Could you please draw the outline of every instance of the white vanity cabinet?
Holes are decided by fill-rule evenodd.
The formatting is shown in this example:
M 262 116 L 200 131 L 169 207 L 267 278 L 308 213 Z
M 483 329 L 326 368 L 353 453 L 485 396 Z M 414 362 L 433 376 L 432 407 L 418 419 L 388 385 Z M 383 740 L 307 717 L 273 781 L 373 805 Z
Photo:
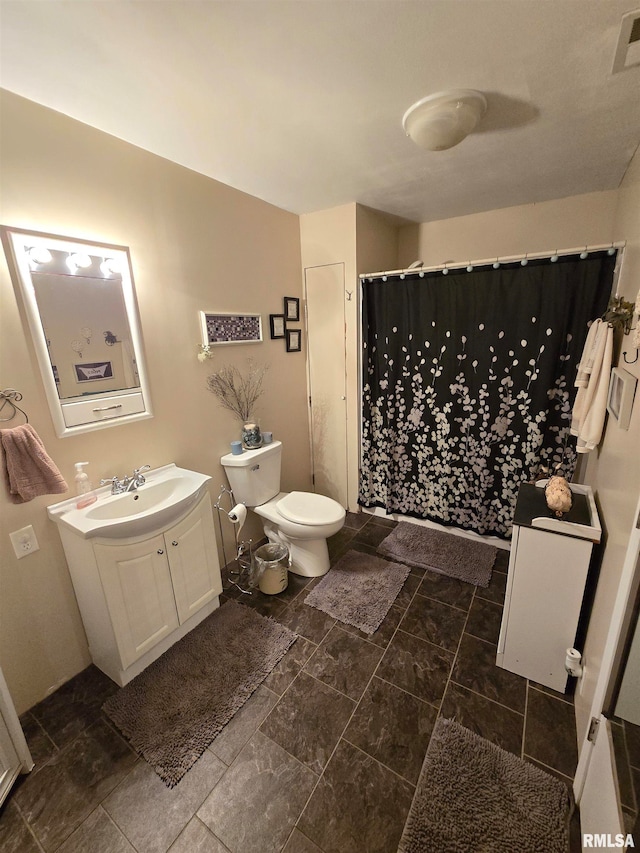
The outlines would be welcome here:
M 571 511 L 562 519 L 555 518 L 547 508 L 543 487 L 545 481 L 535 485 L 521 484 L 515 512 L 504 609 L 496 661 L 499 666 L 561 692 L 565 692 L 567 681 L 565 666 L 566 650 L 574 646 L 592 552 L 593 544 L 600 541 L 601 531 L 593 494 L 588 486 L 572 484 L 573 504 Z
M 122 687 L 218 607 L 222 586 L 209 493 L 205 494 L 181 519 L 166 528 L 154 531 L 146 535 L 124 539 L 104 538 L 82 539 L 63 526 L 59 528 L 93 660 L 96 665 Z

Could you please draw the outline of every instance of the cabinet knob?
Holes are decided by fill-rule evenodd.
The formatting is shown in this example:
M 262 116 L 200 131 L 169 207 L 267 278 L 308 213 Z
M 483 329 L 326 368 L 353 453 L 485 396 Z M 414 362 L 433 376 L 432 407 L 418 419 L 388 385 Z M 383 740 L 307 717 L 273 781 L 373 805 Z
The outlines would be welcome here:
M 158 548 L 157 553 L 160 555 L 164 554 L 164 550 L 163 549 L 159 549 Z
M 178 541 L 174 540 L 172 542 L 173 547 L 174 546 L 178 546 Z

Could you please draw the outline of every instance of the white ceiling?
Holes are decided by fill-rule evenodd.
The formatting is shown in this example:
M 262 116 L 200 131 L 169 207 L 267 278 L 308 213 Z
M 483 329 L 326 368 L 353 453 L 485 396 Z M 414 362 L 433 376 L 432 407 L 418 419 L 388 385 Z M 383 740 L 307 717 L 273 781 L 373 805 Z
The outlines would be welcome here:
M 426 221 L 617 187 L 640 140 L 640 67 L 610 74 L 622 14 L 640 6 L 635 0 L 256 0 L 0 0 L 0 80 L 2 87 L 297 214 L 355 201 L 413 221 Z M 400 121 L 407 107 L 425 95 L 451 88 L 480 88 L 488 97 L 489 109 L 477 131 L 455 148 L 441 152 L 422 152 L 404 134 Z

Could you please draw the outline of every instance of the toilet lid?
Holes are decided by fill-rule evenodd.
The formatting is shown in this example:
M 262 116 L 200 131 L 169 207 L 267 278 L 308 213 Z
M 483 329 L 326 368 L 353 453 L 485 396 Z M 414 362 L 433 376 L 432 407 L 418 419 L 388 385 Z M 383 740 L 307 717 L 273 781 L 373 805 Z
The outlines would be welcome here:
M 314 526 L 333 523 L 341 520 L 345 517 L 345 512 L 342 506 L 332 499 L 322 495 L 293 491 L 276 503 L 277 511 L 285 518 L 296 523 Z

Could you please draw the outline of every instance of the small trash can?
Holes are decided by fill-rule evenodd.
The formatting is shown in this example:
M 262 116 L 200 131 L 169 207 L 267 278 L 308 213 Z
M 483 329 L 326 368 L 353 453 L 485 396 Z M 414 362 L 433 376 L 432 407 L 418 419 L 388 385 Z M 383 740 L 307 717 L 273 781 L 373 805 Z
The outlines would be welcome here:
M 289 551 L 282 543 L 269 543 L 260 547 L 255 551 L 254 556 L 258 577 L 258 585 L 261 592 L 270 595 L 277 594 L 285 590 L 288 584 Z

